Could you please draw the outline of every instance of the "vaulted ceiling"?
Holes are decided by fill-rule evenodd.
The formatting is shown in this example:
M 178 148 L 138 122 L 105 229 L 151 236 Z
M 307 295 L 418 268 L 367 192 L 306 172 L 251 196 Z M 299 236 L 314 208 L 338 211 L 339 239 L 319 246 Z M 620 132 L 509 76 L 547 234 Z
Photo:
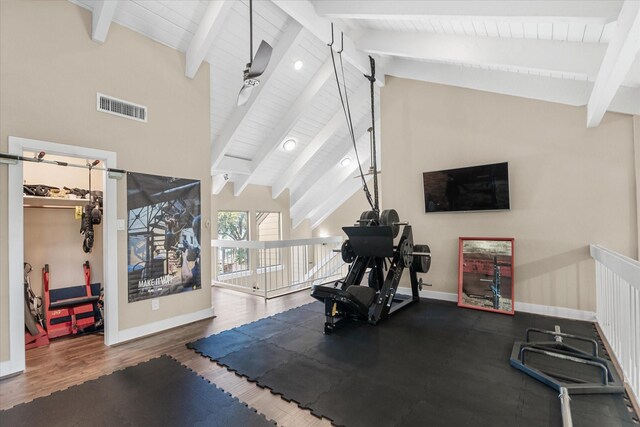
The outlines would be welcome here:
M 263 39 L 273 46 L 271 61 L 248 102 L 239 108 L 235 103 L 249 56 L 249 0 L 205 1 L 170 1 L 130 0 L 114 1 L 70 0 L 93 12 L 93 40 L 106 43 L 110 21 L 116 22 L 161 43 L 185 53 L 185 78 L 194 77 L 202 61 L 210 63 L 212 168 L 213 191 L 218 194 L 225 185 L 232 185 L 237 196 L 250 184 L 271 186 L 274 198 L 289 189 L 294 227 L 307 218 L 314 228 L 362 186 L 360 180 L 354 178 L 358 167 L 339 99 L 330 55 L 331 23 L 335 25 L 336 42 L 334 50 L 344 46 L 345 75 L 359 158 L 365 172 L 370 166 L 369 130 L 371 123 L 369 82 L 362 75 L 369 72 L 368 54 L 377 59 L 376 96 L 388 75 L 578 106 L 587 106 L 586 126 L 597 126 L 606 110 L 640 115 L 640 2 L 631 0 L 574 1 L 516 0 L 507 1 L 263 0 L 254 0 L 254 47 Z M 291 138 L 297 142 L 294 151 L 284 151 L 282 143 Z M 347 167 L 340 164 L 346 156 L 353 160 Z M 302 69 L 294 69 L 295 61 L 302 61 Z M 343 45 L 338 35 L 342 30 L 345 34 Z

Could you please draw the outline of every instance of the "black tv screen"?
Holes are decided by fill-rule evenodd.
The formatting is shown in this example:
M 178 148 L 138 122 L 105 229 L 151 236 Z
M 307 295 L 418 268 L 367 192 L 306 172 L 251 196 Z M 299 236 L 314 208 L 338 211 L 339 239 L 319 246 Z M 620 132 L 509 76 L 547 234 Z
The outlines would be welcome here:
M 508 162 L 423 173 L 425 204 L 426 213 L 437 212 L 473 211 L 494 210 L 506 210 L 510 208 Z

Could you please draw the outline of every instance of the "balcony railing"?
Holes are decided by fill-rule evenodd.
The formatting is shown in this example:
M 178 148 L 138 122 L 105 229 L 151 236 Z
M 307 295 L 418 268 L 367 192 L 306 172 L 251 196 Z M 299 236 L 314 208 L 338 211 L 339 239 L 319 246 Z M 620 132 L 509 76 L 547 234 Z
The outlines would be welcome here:
M 342 237 L 319 238 L 273 241 L 248 241 L 212 240 L 215 270 L 213 285 L 271 298 L 300 290 L 309 288 L 314 285 L 335 281 L 345 276 L 348 266 L 344 263 L 340 253 L 333 250 L 341 247 Z
M 596 263 L 597 320 L 621 367 L 626 381 L 637 402 L 640 395 L 640 262 L 627 257 L 597 245 L 591 245 L 590 252 Z

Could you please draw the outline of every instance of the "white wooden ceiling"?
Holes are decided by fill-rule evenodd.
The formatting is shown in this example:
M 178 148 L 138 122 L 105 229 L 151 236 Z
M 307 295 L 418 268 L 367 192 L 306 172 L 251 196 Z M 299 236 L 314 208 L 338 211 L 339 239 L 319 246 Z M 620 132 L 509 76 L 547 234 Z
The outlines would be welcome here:
M 206 1 L 98 0 L 70 0 L 93 12 L 93 40 L 108 43 L 108 25 L 112 21 L 186 54 L 185 76 L 194 76 L 202 60 L 210 63 L 211 103 L 212 174 L 214 193 L 231 184 L 238 196 L 248 184 L 272 186 L 274 198 L 288 188 L 291 196 L 291 215 L 295 226 L 308 218 L 313 228 L 362 186 L 356 175 L 357 165 L 338 96 L 327 42 L 331 39 L 330 23 L 345 34 L 344 51 L 345 71 L 360 159 L 366 172 L 370 164 L 368 129 L 371 125 L 369 85 L 362 73 L 369 72 L 367 54 L 377 58 L 377 95 L 386 75 L 402 77 L 578 106 L 588 105 L 587 126 L 597 126 L 606 110 L 640 115 L 640 2 L 633 0 L 570 1 L 488 0 L 392 0 L 254 0 L 254 47 L 264 38 L 274 49 L 270 64 L 246 106 L 236 107 L 236 98 L 242 83 L 242 73 L 249 58 L 249 0 Z M 296 149 L 287 153 L 281 148 L 284 139 L 296 139 Z M 354 160 L 346 167 L 338 165 L 345 156 Z M 292 65 L 298 60 L 304 61 L 301 71 Z

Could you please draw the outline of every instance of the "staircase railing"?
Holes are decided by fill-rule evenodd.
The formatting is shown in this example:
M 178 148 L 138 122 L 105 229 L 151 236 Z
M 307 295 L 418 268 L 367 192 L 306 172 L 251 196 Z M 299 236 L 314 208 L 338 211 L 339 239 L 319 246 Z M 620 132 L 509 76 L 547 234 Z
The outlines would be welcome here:
M 596 263 L 597 320 L 622 369 L 625 379 L 637 402 L 640 395 L 640 262 L 624 256 L 598 245 L 590 245 L 590 252 Z
M 248 241 L 212 240 L 215 268 L 213 285 L 259 295 L 265 298 L 271 298 L 300 290 L 309 288 L 314 285 L 338 280 L 346 275 L 347 267 L 340 254 L 333 249 L 340 249 L 342 237 L 319 238 L 271 241 Z

